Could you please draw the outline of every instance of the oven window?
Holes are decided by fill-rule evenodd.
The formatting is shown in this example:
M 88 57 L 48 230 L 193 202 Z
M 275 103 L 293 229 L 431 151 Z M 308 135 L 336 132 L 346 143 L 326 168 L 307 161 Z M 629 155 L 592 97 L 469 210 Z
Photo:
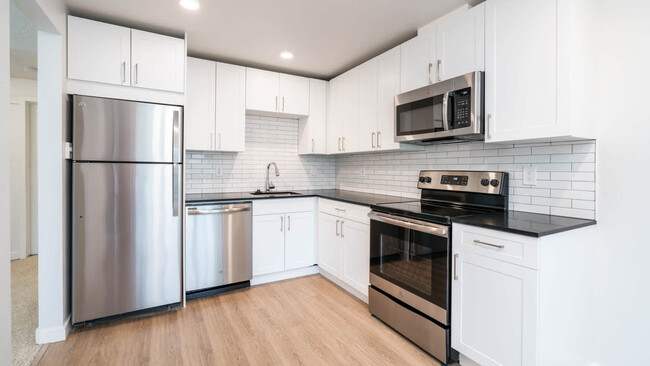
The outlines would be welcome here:
M 447 238 L 440 237 L 376 221 L 371 221 L 371 255 L 370 272 L 429 301 L 442 308 L 447 310 L 448 268 L 448 253 Z
M 444 130 L 443 126 L 442 113 L 443 100 L 442 96 L 437 96 L 397 106 L 396 115 L 396 130 L 398 136 L 430 133 Z

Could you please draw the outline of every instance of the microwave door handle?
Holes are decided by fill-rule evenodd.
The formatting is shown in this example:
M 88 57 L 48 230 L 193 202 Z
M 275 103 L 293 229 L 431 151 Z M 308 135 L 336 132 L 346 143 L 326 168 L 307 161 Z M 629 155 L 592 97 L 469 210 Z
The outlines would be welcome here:
M 444 131 L 448 131 L 449 130 L 448 109 L 450 96 L 450 92 L 449 91 L 445 91 L 443 95 L 442 117 L 443 127 Z

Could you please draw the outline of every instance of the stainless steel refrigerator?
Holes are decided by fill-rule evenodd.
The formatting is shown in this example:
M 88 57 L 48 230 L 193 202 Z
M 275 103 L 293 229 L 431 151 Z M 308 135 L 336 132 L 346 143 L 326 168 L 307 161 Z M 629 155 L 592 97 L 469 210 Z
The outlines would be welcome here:
M 76 324 L 107 317 L 181 302 L 182 218 L 182 107 L 81 96 L 73 96 L 73 172 L 72 323 Z

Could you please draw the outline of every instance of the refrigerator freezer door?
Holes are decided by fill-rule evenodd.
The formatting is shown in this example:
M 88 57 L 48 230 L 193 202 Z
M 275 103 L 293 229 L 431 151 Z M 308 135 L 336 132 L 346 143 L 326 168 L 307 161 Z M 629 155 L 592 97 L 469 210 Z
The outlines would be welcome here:
M 74 323 L 180 302 L 181 295 L 181 215 L 174 215 L 172 198 L 175 184 L 173 171 L 181 166 L 170 164 L 74 163 L 73 174 L 74 199 L 73 204 L 73 289 L 72 319 Z
M 73 161 L 136 162 L 159 162 L 164 163 L 181 162 L 180 146 L 182 126 L 182 107 L 135 102 L 75 95 L 73 99 Z

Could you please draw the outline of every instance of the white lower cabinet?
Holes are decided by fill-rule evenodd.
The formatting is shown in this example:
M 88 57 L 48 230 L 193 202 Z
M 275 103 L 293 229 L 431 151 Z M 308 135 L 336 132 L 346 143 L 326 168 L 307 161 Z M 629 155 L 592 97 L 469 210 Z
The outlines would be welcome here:
M 278 199 L 254 201 L 253 206 L 253 277 L 312 266 L 316 264 L 315 231 L 313 204 L 314 198 Z M 295 202 L 294 206 L 291 201 Z
M 571 259 L 580 255 L 573 244 L 580 239 L 584 228 L 540 237 L 531 237 L 465 225 L 453 224 L 452 231 L 453 243 L 451 335 L 453 348 L 461 353 L 461 362 L 465 357 L 482 366 L 549 365 L 566 364 L 566 360 L 559 359 L 556 351 L 562 347 L 558 334 L 568 321 L 566 311 L 567 294 L 574 294 L 580 291 L 580 285 L 571 281 L 572 274 L 580 270 Z
M 321 269 L 336 280 L 340 281 L 347 289 L 355 295 L 367 300 L 369 280 L 369 261 L 370 229 L 367 217 L 368 207 L 335 202 L 330 200 L 319 199 L 318 236 L 318 264 Z M 360 215 L 363 211 L 366 215 Z M 334 215 L 331 211 L 337 212 Z

